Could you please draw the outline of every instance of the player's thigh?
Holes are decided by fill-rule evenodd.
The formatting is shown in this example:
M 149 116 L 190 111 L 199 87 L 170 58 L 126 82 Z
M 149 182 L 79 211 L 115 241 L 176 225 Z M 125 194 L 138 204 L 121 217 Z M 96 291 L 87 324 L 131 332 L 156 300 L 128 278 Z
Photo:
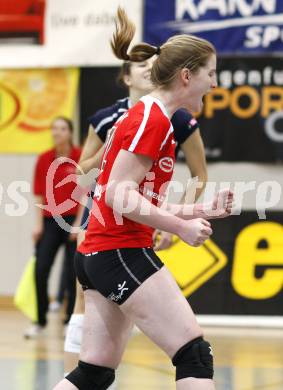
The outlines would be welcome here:
M 164 266 L 157 272 L 144 281 L 140 287 L 125 301 L 121 307 L 125 315 L 129 316 L 138 327 L 159 346 L 172 358 L 178 349 L 189 341 L 202 335 L 202 331 L 197 322 L 194 314 L 188 302 L 181 292 L 176 282 L 168 269 Z
M 84 315 L 76 313 L 72 315 L 67 328 L 64 345 L 64 372 L 67 373 L 73 370 L 77 365 L 81 348 L 83 327 L 83 323 Z
M 83 314 L 84 312 L 84 294 L 81 286 L 79 282 L 77 280 L 76 287 L 76 298 L 74 310 L 74 314 Z
M 102 296 L 98 291 L 87 289 L 84 294 L 85 306 L 85 312 L 83 326 L 83 334 L 80 358 L 82 360 L 94 364 L 113 368 L 117 368 L 120 362 L 133 325 L 129 319 L 120 309 L 118 305 Z

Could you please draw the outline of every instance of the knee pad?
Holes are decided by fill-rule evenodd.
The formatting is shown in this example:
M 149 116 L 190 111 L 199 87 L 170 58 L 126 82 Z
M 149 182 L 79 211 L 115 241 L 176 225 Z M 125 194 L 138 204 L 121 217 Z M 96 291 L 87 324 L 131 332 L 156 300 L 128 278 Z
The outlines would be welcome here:
M 172 359 L 172 363 L 176 368 L 176 380 L 183 379 L 189 377 L 200 378 L 213 379 L 213 356 L 212 349 L 209 343 L 201 338 L 203 337 L 199 337 L 193 340 L 192 340 L 179 349 Z
M 67 352 L 79 354 L 80 353 L 82 337 L 82 331 L 84 315 L 82 314 L 73 314 L 68 325 L 66 334 L 65 339 L 64 347 L 64 351 Z
M 68 380 L 80 390 L 104 390 L 108 389 L 110 385 L 114 382 L 115 378 L 115 370 L 110 368 L 99 366 L 93 365 L 85 362 L 79 361 L 78 367 L 69 374 L 66 378 Z

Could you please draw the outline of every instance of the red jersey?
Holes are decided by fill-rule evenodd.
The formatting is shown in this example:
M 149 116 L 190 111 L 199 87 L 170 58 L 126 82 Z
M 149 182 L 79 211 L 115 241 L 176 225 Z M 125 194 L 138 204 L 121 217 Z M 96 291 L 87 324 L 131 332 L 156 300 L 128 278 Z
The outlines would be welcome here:
M 34 174 L 34 194 L 43 197 L 44 205 L 48 205 L 48 209 L 43 209 L 43 216 L 50 217 L 53 215 L 59 215 L 64 216 L 77 214 L 79 204 L 73 200 L 72 194 L 76 187 L 77 186 L 73 179 L 72 175 L 75 174 L 76 166 L 70 161 L 64 162 L 60 162 L 60 157 L 57 161 L 55 148 L 40 155 L 37 161 Z M 72 147 L 70 154 L 68 158 L 78 163 L 80 157 L 81 151 L 78 147 Z M 68 177 L 70 175 L 70 181 L 56 188 L 57 184 Z M 54 168 L 54 174 L 49 169 L 52 164 Z
M 78 249 L 82 253 L 87 253 L 122 248 L 148 247 L 152 246 L 152 238 L 153 228 L 133 221 L 125 217 L 117 216 L 111 207 L 107 206 L 105 199 L 105 190 L 113 164 L 120 150 L 124 149 L 130 152 L 147 156 L 151 158 L 153 162 L 150 171 L 139 185 L 139 192 L 155 205 L 163 201 L 166 184 L 171 180 L 175 159 L 175 142 L 173 134 L 173 128 L 164 106 L 159 100 L 148 95 L 144 97 L 115 123 L 110 136 L 106 144 L 101 167 L 101 172 L 97 181 L 90 218 L 85 240 Z

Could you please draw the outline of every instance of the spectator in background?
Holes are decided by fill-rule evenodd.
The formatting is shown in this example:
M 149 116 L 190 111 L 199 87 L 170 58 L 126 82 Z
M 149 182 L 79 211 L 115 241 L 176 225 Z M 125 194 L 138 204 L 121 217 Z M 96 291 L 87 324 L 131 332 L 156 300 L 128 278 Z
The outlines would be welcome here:
M 35 274 L 37 295 L 38 315 L 38 321 L 26 330 L 24 336 L 27 338 L 37 337 L 43 330 L 47 323 L 48 299 L 48 281 L 50 273 L 57 251 L 61 245 L 65 245 L 65 257 L 64 262 L 68 265 L 65 270 L 66 289 L 68 293 L 68 302 L 66 308 L 66 314 L 64 322 L 68 322 L 73 311 L 76 289 L 75 275 L 73 267 L 73 260 L 76 247 L 76 234 L 72 233 L 61 228 L 53 217 L 62 217 L 65 223 L 71 226 L 78 226 L 81 218 L 78 212 L 79 208 L 79 203 L 72 200 L 72 193 L 77 185 L 70 177 L 70 181 L 56 188 L 57 184 L 70 175 L 75 173 L 76 167 L 74 163 L 78 163 L 80 156 L 80 149 L 74 146 L 72 141 L 73 127 L 72 121 L 62 116 L 55 118 L 51 125 L 51 131 L 54 143 L 54 148 L 40 155 L 37 160 L 34 175 L 34 186 L 35 204 L 48 205 L 48 207 L 41 208 L 36 205 L 36 220 L 34 229 L 32 235 L 36 251 L 36 263 Z M 55 169 L 54 176 L 49 177 L 51 164 Z M 72 202 L 65 207 L 67 201 Z M 50 199 L 50 193 L 53 199 Z

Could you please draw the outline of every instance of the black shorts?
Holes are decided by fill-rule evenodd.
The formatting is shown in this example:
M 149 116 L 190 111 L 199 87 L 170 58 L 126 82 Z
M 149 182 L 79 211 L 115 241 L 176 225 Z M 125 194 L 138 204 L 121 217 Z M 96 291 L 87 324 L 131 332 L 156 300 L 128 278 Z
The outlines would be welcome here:
M 115 302 L 120 305 L 125 302 L 136 289 L 148 278 L 160 269 L 164 265 L 152 248 L 125 248 L 85 254 L 76 253 L 75 260 L 75 268 L 78 279 L 84 290 L 89 289 L 93 289 L 99 291 L 105 297 Z

